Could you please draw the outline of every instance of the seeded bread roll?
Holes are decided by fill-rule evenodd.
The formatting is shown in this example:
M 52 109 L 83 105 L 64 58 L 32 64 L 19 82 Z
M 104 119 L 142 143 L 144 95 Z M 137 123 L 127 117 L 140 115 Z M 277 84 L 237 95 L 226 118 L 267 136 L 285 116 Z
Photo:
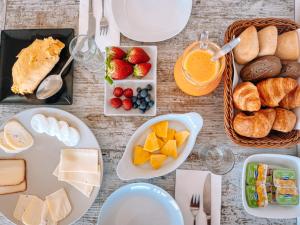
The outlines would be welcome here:
M 277 42 L 278 32 L 276 27 L 274 26 L 269 26 L 264 28 L 258 32 L 259 47 L 259 51 L 258 56 L 274 55 L 276 51 L 277 46 Z

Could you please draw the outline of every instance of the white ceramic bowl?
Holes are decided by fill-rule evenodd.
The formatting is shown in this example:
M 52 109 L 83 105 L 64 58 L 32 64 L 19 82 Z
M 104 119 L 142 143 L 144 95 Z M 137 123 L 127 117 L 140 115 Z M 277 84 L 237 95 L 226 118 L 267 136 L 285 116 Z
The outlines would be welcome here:
M 246 184 L 245 185 L 246 173 L 246 167 L 248 163 L 253 162 L 263 163 L 277 166 L 295 169 L 297 173 L 297 186 L 299 191 L 300 183 L 300 159 L 296 157 L 287 155 L 273 154 L 257 154 L 249 157 L 245 160 L 243 168 L 242 179 L 242 199 L 245 210 L 250 214 L 257 217 L 278 219 L 283 218 L 287 219 L 291 218 L 295 218 L 300 216 L 300 205 L 294 206 L 284 206 L 272 205 L 270 203 L 267 207 L 261 208 L 250 208 L 247 203 L 245 192 L 245 188 Z
M 192 150 L 196 141 L 196 139 L 203 125 L 203 119 L 198 113 L 192 112 L 191 113 L 181 114 L 171 114 L 159 116 L 152 119 L 143 124 L 141 127 L 139 127 L 130 139 L 127 145 L 124 153 L 121 159 L 118 164 L 117 169 L 117 173 L 120 179 L 124 180 L 141 179 L 149 179 L 151 178 L 165 175 L 173 171 L 183 163 L 186 159 Z M 178 131 L 187 129 L 190 133 L 189 137 L 185 144 L 178 149 L 179 152 L 178 159 L 168 158 L 164 164 L 160 169 L 154 170 L 148 163 L 142 166 L 136 166 L 132 164 L 133 152 L 134 146 L 139 145 L 143 145 L 147 135 L 151 132 L 150 127 L 155 124 L 161 121 L 165 121 L 169 121 L 169 127 L 177 130 Z

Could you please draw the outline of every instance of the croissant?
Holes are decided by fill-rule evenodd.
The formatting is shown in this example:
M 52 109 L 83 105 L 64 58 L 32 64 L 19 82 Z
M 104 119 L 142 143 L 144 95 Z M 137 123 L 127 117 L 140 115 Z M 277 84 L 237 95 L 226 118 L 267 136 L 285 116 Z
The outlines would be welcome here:
M 233 123 L 234 130 L 240 135 L 243 136 L 253 138 L 262 138 L 267 136 L 271 130 L 275 119 L 276 113 L 274 109 L 263 109 L 256 112 L 249 116 L 242 112 L 238 113 L 235 117 Z
M 295 126 L 296 122 L 296 116 L 294 112 L 284 109 L 280 108 L 276 108 L 276 114 L 275 121 L 274 121 L 272 129 L 277 131 L 284 132 L 289 132 L 293 130 Z
M 250 82 L 244 82 L 237 85 L 233 93 L 233 100 L 236 108 L 245 111 L 249 111 L 253 112 L 254 111 L 258 111 L 261 107 L 261 103 L 258 91 L 256 86 Z
M 282 107 L 286 109 L 293 109 L 297 107 L 300 107 L 300 86 L 296 86 L 298 87 L 285 96 L 279 104 Z
M 279 106 L 279 102 L 290 92 L 294 89 L 295 89 L 297 85 L 297 81 L 291 78 L 285 78 L 279 77 L 281 78 L 271 78 L 262 81 L 257 84 L 257 88 L 260 96 L 262 105 L 264 106 L 275 107 Z

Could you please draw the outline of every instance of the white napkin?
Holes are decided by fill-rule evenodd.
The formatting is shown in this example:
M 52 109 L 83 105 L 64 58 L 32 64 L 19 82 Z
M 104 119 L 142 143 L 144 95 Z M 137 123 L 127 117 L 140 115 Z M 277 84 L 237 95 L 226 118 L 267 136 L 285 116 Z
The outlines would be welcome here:
M 120 33 L 113 17 L 111 5 L 111 0 L 105 0 L 105 15 L 107 19 L 109 22 L 109 27 L 107 35 L 103 35 L 101 36 L 99 35 L 100 29 L 100 21 L 102 14 L 102 7 L 101 0 L 93 0 L 93 5 L 94 15 L 96 19 L 96 30 L 95 39 L 97 46 L 101 49 L 99 50 L 104 51 L 106 46 L 110 46 L 112 45 L 119 46 L 120 44 Z M 87 34 L 88 28 L 89 3 L 89 0 L 80 0 L 79 13 L 79 34 Z
M 189 224 L 193 224 L 193 217 L 190 211 L 190 206 L 189 208 L 191 197 L 194 193 L 199 193 L 201 197 L 201 207 L 203 210 L 203 190 L 205 179 L 209 171 L 185 170 L 176 170 L 176 179 L 175 194 L 175 198 L 180 208 L 183 215 L 184 220 L 184 224 L 188 225 Z M 212 187 L 211 194 L 211 225 L 220 225 L 221 211 L 221 188 L 222 184 L 221 177 L 222 176 L 211 174 L 211 189 Z M 207 223 L 206 218 L 204 212 L 200 212 L 197 218 L 197 224 L 206 225 Z

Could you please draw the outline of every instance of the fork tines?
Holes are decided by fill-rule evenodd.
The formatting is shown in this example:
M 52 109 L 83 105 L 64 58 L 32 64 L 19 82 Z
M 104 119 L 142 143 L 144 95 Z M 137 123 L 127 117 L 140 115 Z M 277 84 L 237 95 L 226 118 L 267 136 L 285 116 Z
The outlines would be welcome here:
M 190 207 L 199 208 L 200 206 L 200 195 L 198 194 L 193 194 L 190 202 Z

